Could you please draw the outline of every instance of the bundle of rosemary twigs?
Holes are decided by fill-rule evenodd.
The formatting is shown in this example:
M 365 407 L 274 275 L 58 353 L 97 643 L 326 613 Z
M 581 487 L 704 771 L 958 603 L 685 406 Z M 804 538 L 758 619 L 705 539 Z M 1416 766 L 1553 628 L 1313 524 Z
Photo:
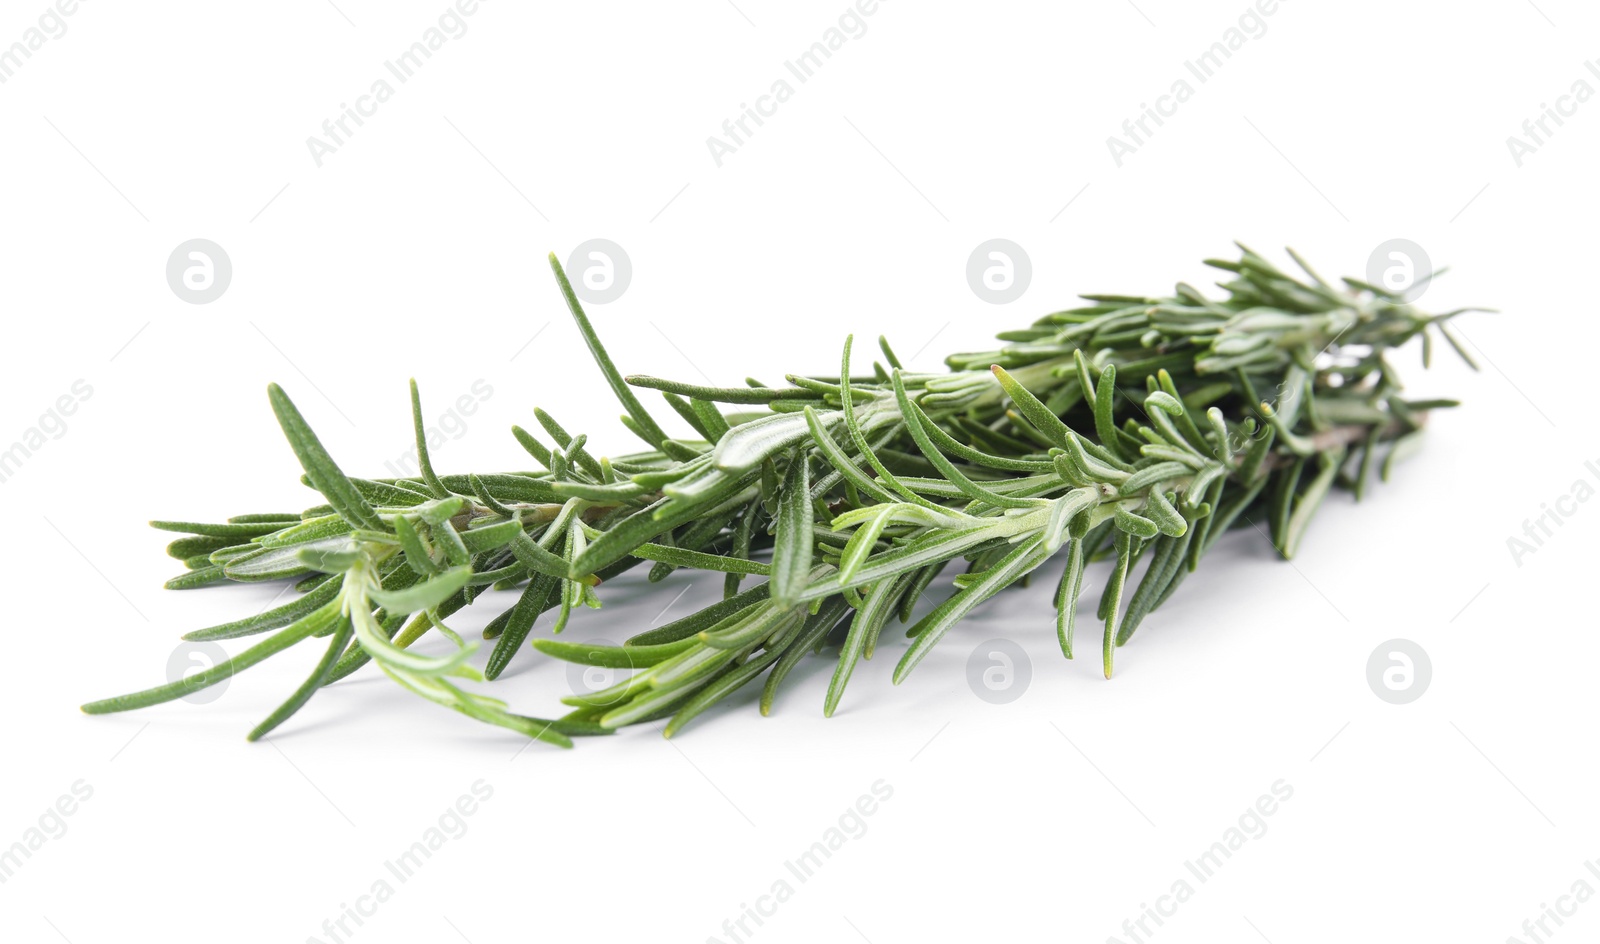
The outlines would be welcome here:
M 297 599 L 259 615 L 187 634 L 191 641 L 273 634 L 225 662 L 164 686 L 83 706 L 91 714 L 127 710 L 186 696 L 312 637 L 325 638 L 326 651 L 305 682 L 249 735 L 254 740 L 297 713 L 317 691 L 371 662 L 410 691 L 475 718 L 553 743 L 667 717 L 666 735 L 764 673 L 762 713 L 798 660 L 828 645 L 839 649 L 823 708 L 831 715 L 859 658 L 870 658 L 891 615 L 908 623 L 920 596 L 956 560 L 953 594 L 914 622 L 893 679 L 899 683 L 973 608 L 1062 552 L 1055 624 L 1063 654 L 1073 657 L 1077 605 L 1089 561 L 1113 562 L 1098 608 L 1106 677 L 1115 652 L 1240 517 L 1265 519 L 1278 552 L 1292 556 L 1330 487 L 1363 491 L 1380 454 L 1382 474 L 1417 441 L 1428 411 L 1453 402 L 1406 400 L 1387 354 L 1417 336 L 1427 364 L 1434 330 L 1472 364 L 1446 322 L 1464 310 L 1429 316 L 1391 292 L 1353 279 L 1331 284 L 1290 253 L 1305 275 L 1290 275 L 1244 247 L 1237 261 L 1207 260 L 1229 276 L 1217 301 L 1182 283 L 1169 298 L 1087 295 L 1085 304 L 1000 335 L 1000 349 L 948 357 L 949 373 L 908 372 L 885 341 L 870 374 L 853 374 L 849 340 L 837 376 L 787 376 L 787 385 L 713 388 L 618 373 L 553 255 L 549 259 L 573 317 L 645 452 L 602 458 L 543 410 L 534 414 L 552 446 L 518 426 L 511 431 L 543 471 L 439 476 L 430 464 L 416 385 L 411 390 L 420 476 L 401 479 L 352 479 L 340 470 L 283 390 L 270 387 L 271 404 L 310 484 L 327 502 L 298 514 L 245 514 L 221 524 L 154 522 L 155 527 L 187 534 L 167 547 L 191 569 L 167 584 L 179 590 L 233 581 L 296 580 Z M 724 600 L 613 647 L 554 640 L 578 607 L 599 607 L 601 583 L 645 561 L 655 582 L 681 567 L 725 573 Z M 572 711 L 557 720 L 526 717 L 461 684 L 497 678 L 550 609 L 554 621 L 531 647 L 562 660 L 634 670 L 612 688 L 563 698 Z M 469 662 L 475 649 L 444 622 L 492 588 L 521 593 L 484 631 L 495 643 L 482 671 Z M 697 438 L 670 438 L 640 401 L 636 389 L 656 389 Z M 433 631 L 455 643 L 446 656 L 419 655 L 411 644 Z

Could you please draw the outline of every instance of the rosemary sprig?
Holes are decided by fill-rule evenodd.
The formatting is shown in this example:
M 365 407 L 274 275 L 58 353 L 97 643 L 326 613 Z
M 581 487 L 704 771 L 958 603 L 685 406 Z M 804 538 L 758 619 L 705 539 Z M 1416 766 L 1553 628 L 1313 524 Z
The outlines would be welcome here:
M 1376 455 L 1384 475 L 1415 444 L 1430 411 L 1453 402 L 1405 400 L 1389 353 L 1436 330 L 1459 352 L 1446 323 L 1466 309 L 1430 316 L 1394 294 L 1352 279 L 1329 284 L 1293 255 L 1300 277 L 1242 246 L 1239 259 L 1207 261 L 1227 274 L 1219 299 L 1180 283 L 1170 297 L 1101 295 L 1002 335 L 999 349 L 950 356 L 948 373 L 908 372 L 884 340 L 870 374 L 854 375 L 849 338 L 836 376 L 787 376 L 786 385 L 715 388 L 619 372 L 552 254 L 550 265 L 585 342 L 647 451 L 602 458 L 543 410 L 534 414 L 551 445 L 519 426 L 512 433 L 544 471 L 439 476 L 429 459 L 417 386 L 410 388 L 421 475 L 395 479 L 351 479 L 339 468 L 282 389 L 269 387 L 269 400 L 310 484 L 327 502 L 298 514 L 247 514 L 220 524 L 154 522 L 184 535 L 167 548 L 189 568 L 167 585 L 179 590 L 231 581 L 296 580 L 301 596 L 264 614 L 190 633 L 190 640 L 273 634 L 213 669 L 156 688 L 83 706 L 90 713 L 128 710 L 184 696 L 311 638 L 327 639 L 324 655 L 302 685 L 249 736 L 256 739 L 294 715 L 323 687 L 372 662 L 404 688 L 467 715 L 554 744 L 666 717 L 668 736 L 731 693 L 765 675 L 759 706 L 767 714 L 789 670 L 821 646 L 840 646 L 823 711 L 832 715 L 860 658 L 871 658 L 891 616 L 907 623 L 921 594 L 956 560 L 965 562 L 949 596 L 914 623 L 893 680 L 899 684 L 973 608 L 1062 554 L 1055 626 L 1064 657 L 1071 658 L 1087 562 L 1112 561 L 1099 604 L 1104 675 L 1112 676 L 1114 654 L 1238 520 L 1264 518 L 1280 555 L 1293 556 L 1327 493 L 1336 485 L 1363 494 Z M 556 721 L 522 716 L 462 685 L 494 680 L 526 644 L 543 612 L 555 610 L 550 633 L 560 633 L 580 608 L 600 606 L 598 585 L 646 560 L 654 582 L 683 566 L 726 574 L 723 601 L 610 648 L 535 637 L 531 647 L 560 660 L 634 670 L 612 688 L 562 698 L 571 711 Z M 491 587 L 522 592 L 484 631 L 496 643 L 481 674 L 469 662 L 475 650 L 444 622 Z M 670 438 L 634 391 L 654 389 L 699 438 Z M 435 631 L 454 645 L 444 657 L 414 654 L 411 644 Z

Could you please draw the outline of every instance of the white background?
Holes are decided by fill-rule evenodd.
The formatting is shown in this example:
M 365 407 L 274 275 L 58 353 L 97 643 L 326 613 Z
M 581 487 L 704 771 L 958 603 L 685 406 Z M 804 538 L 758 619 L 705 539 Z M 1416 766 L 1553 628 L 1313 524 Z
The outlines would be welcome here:
M 719 169 L 704 144 L 844 12 L 846 3 L 488 4 L 319 169 L 305 143 L 436 21 L 445 3 L 304 0 L 242 14 L 229 4 L 85 5 L 1 87 L 6 346 L 0 381 L 0 443 L 19 438 L 80 378 L 94 392 L 0 489 L 9 602 L 0 845 L 15 842 L 79 779 L 94 793 L 0 889 L 0 933 L 10 941 L 306 941 L 359 896 L 477 780 L 494 796 L 347 941 L 706 940 L 784 877 L 795 894 L 744 941 L 1105 940 L 1185 876 L 1196 892 L 1148 941 L 1504 941 L 1572 888 L 1599 849 L 1593 778 L 1593 551 L 1600 506 L 1584 505 L 1520 567 L 1506 540 L 1592 474 L 1593 228 L 1600 104 L 1587 103 L 1518 168 L 1505 140 L 1582 77 L 1600 16 L 1576 0 L 1282 4 L 1253 38 L 1119 169 L 1104 143 L 1245 12 L 1244 0 L 958 5 L 891 1 Z M 1486 369 L 1397 358 L 1416 391 L 1461 396 L 1464 408 L 1436 416 L 1423 451 L 1358 507 L 1344 494 L 1328 502 L 1293 565 L 1252 532 L 1232 536 L 1120 653 L 1116 681 L 1056 651 L 1047 579 L 988 604 L 897 689 L 887 679 L 903 639 L 859 670 L 837 716 L 820 717 L 829 658 L 804 663 L 767 719 L 744 697 L 668 742 L 643 729 L 562 752 L 477 725 L 408 696 L 370 671 L 323 693 L 265 744 L 242 740 L 315 661 L 309 646 L 235 678 L 218 701 L 89 719 L 77 704 L 162 681 L 179 633 L 261 608 L 271 587 L 163 592 L 176 567 L 147 518 L 199 519 L 311 505 L 262 391 L 283 382 L 349 472 L 375 476 L 410 447 L 404 381 L 414 375 L 434 416 L 481 378 L 494 393 L 435 459 L 444 472 L 525 466 L 507 430 L 541 404 L 612 455 L 635 449 L 564 311 L 543 258 L 596 236 L 627 248 L 634 283 L 592 314 L 624 370 L 723 383 L 834 369 L 843 335 L 889 335 L 918 368 L 1093 292 L 1163 292 L 1241 239 L 1272 255 L 1290 243 L 1329 273 L 1361 275 L 1374 246 L 1404 236 L 1456 269 L 1423 297 L 1427 307 L 1497 306 L 1461 323 Z M 623 580 L 568 633 L 617 640 L 644 628 L 684 585 L 675 616 L 715 598 L 720 580 L 681 574 L 649 594 Z M 163 273 L 173 247 L 197 236 L 223 245 L 235 270 L 225 296 L 198 307 L 176 298 Z M 993 236 L 1029 251 L 1035 279 L 1021 300 L 997 309 L 964 283 L 967 254 Z M 1031 687 L 1008 706 L 981 702 L 966 686 L 966 657 L 992 638 L 1013 639 L 1031 655 Z M 1367 689 L 1368 654 L 1399 636 L 1431 654 L 1434 681 L 1420 701 L 1396 708 Z M 1295 792 L 1209 883 L 1183 869 L 1280 778 Z M 806 884 L 783 870 L 880 779 L 894 794 Z M 527 713 L 551 713 L 568 685 L 563 666 L 527 653 L 493 690 Z M 46 4 L 6 0 L 0 44 L 22 39 Z M 1600 905 L 1582 905 L 1556 939 L 1600 934 Z

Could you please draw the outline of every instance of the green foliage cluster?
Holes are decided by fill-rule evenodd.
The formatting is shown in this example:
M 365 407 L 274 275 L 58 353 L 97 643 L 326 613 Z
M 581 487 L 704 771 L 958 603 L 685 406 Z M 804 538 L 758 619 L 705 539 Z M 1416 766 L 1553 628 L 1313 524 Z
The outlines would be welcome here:
M 270 387 L 271 404 L 310 484 L 326 502 L 298 514 L 250 514 L 219 524 L 154 522 L 183 535 L 167 549 L 190 568 L 167 585 L 180 590 L 228 582 L 296 580 L 297 598 L 268 612 L 187 635 L 205 641 L 271 634 L 226 662 L 165 686 L 84 706 L 91 713 L 130 710 L 184 696 L 316 636 L 326 650 L 307 680 L 249 735 L 257 739 L 299 711 L 317 691 L 371 662 L 406 689 L 471 717 L 555 744 L 665 718 L 667 736 L 730 694 L 761 679 L 760 709 L 766 714 L 789 672 L 806 656 L 836 646 L 837 664 L 823 703 L 832 714 L 859 659 L 871 658 L 891 617 L 906 625 L 910 642 L 893 674 L 900 683 L 973 608 L 1060 556 L 1055 626 L 1063 655 L 1073 658 L 1079 598 L 1090 561 L 1112 562 L 1098 605 L 1104 675 L 1111 677 L 1114 653 L 1181 584 L 1225 532 L 1244 521 L 1261 522 L 1280 555 L 1293 556 L 1330 488 L 1365 489 L 1376 463 L 1382 476 L 1416 444 L 1429 411 L 1453 403 L 1405 399 L 1390 353 L 1418 337 L 1427 363 L 1436 334 L 1471 363 L 1447 322 L 1465 310 L 1428 315 L 1394 293 L 1356 280 L 1326 281 L 1291 252 L 1302 273 L 1290 274 L 1243 246 L 1237 260 L 1207 260 L 1226 274 L 1219 299 L 1180 283 L 1170 297 L 1084 295 L 1084 304 L 1000 335 L 997 350 L 949 356 L 947 373 L 908 371 L 885 340 L 870 372 L 854 373 L 849 339 L 836 376 L 787 376 L 785 385 L 714 388 L 619 373 L 553 255 L 549 261 L 582 336 L 645 451 L 608 459 L 541 409 L 534 412 L 543 437 L 517 426 L 511 431 L 539 469 L 495 474 L 437 475 L 428 456 L 416 386 L 411 391 L 421 475 L 397 479 L 353 479 L 340 469 L 283 390 Z M 724 600 L 611 648 L 555 639 L 578 609 L 600 606 L 604 581 L 644 563 L 653 583 L 682 567 L 724 573 Z M 522 716 L 464 684 L 493 680 L 528 647 L 561 660 L 633 670 L 613 688 L 563 698 L 570 711 L 555 720 Z M 482 671 L 471 662 L 474 649 L 444 622 L 492 588 L 520 592 L 483 633 L 494 644 Z M 654 390 L 695 435 L 670 437 L 638 396 Z M 913 621 L 923 593 L 952 568 L 954 593 Z M 452 640 L 450 655 L 425 657 L 410 647 L 429 632 Z M 531 638 L 547 611 L 550 631 Z

